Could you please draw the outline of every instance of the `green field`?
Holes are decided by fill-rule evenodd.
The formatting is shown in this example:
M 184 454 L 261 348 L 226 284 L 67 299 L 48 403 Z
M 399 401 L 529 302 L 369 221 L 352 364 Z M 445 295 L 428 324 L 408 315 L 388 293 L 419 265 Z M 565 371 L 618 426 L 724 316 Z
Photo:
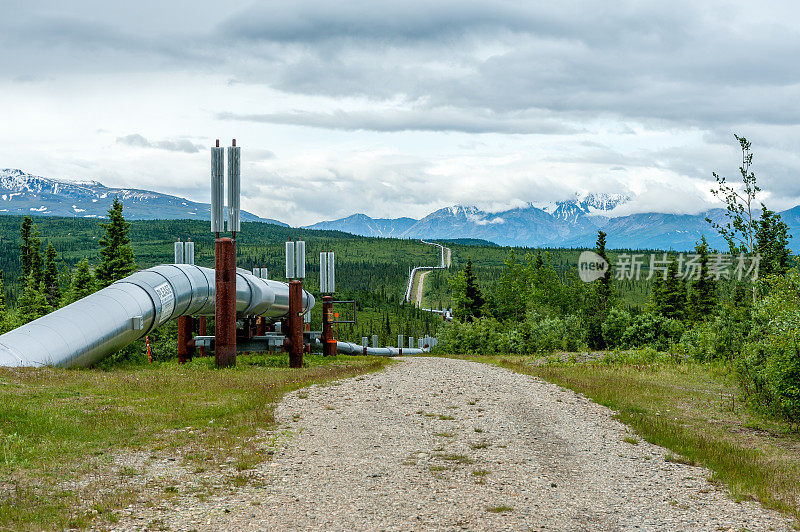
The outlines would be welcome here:
M 384 368 L 391 361 L 385 358 L 339 356 L 333 359 L 306 355 L 304 369 L 287 369 L 285 357 L 240 356 L 236 369 L 214 370 L 212 358 L 200 358 L 182 366 L 174 362 L 101 370 L 64 370 L 49 368 L 0 368 L 0 529 L 58 529 L 95 527 L 106 528 L 118 520 L 118 510 L 136 501 L 158 504 L 160 500 L 188 492 L 200 498 L 220 495 L 229 487 L 240 487 L 252 481 L 248 472 L 267 459 L 280 434 L 275 432 L 273 408 L 284 393 L 308 385 L 348 377 Z M 168 475 L 158 476 L 158 463 L 170 462 L 191 473 L 194 479 L 220 477 L 225 483 L 199 482 L 189 486 L 175 483 Z

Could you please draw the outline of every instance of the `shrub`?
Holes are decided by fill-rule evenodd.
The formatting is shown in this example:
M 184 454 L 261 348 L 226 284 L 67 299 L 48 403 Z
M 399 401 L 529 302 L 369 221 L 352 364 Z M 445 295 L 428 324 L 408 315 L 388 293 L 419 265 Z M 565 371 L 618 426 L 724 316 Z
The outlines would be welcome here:
M 606 345 L 610 348 L 618 347 L 622 345 L 622 338 L 626 330 L 629 326 L 631 322 L 631 316 L 627 311 L 616 308 L 612 308 L 602 326 L 602 335 Z
M 492 318 L 479 318 L 469 323 L 463 323 L 457 320 L 440 329 L 438 350 L 445 352 L 457 354 L 484 353 L 497 353 L 502 352 L 502 325 Z
M 457 320 L 441 329 L 437 351 L 457 354 L 484 353 L 523 354 L 546 353 L 556 351 L 575 351 L 585 346 L 585 333 L 583 323 L 578 316 L 571 315 L 564 318 L 552 317 L 541 318 L 537 313 L 530 313 L 524 321 L 504 328 L 503 324 L 491 318 L 481 318 L 469 323 L 462 323 Z
M 632 319 L 631 325 L 626 328 L 622 336 L 622 345 L 626 347 L 641 347 L 648 346 L 661 351 L 666 350 L 669 345 L 678 341 L 683 333 L 683 325 L 677 320 L 666 318 L 662 316 L 647 313 L 639 315 Z
M 766 297 L 757 303 L 753 317 L 753 331 L 743 353 L 734 361 L 740 381 L 751 402 L 759 408 L 784 417 L 793 422 L 800 422 L 800 274 L 796 269 L 785 276 L 770 279 Z

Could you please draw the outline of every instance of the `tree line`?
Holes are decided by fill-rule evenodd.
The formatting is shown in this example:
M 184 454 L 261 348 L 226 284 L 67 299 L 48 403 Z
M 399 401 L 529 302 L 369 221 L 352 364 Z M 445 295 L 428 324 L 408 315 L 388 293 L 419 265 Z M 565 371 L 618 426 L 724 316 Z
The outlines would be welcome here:
M 12 310 L 6 304 L 3 273 L 0 269 L 0 331 L 5 332 L 43 316 L 54 310 L 78 300 L 134 272 L 136 267 L 129 234 L 130 224 L 124 220 L 122 203 L 116 198 L 108 213 L 108 222 L 99 223 L 106 232 L 99 241 L 101 259 L 96 268 L 92 269 L 87 258 L 82 259 L 74 270 L 68 269 L 63 274 L 59 273 L 59 256 L 52 242 L 48 241 L 46 248 L 42 253 L 42 242 L 38 228 L 30 216 L 24 217 L 20 227 L 19 260 L 21 268 L 20 275 L 20 294 Z

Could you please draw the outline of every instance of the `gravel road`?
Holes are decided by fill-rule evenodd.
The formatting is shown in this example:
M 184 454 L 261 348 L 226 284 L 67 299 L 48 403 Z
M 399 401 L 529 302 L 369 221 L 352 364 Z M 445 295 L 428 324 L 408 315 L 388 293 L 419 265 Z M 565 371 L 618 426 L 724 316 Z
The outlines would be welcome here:
M 417 307 L 422 307 L 422 300 L 424 292 L 424 281 L 425 277 L 429 274 L 431 270 L 424 270 L 419 272 L 417 279 L 416 294 L 416 301 L 415 303 Z
M 529 376 L 468 361 L 434 358 L 400 359 L 385 371 L 290 393 L 276 409 L 283 430 L 288 430 L 272 457 L 256 471 L 262 482 L 233 491 L 233 495 L 202 501 L 183 497 L 167 507 L 135 509 L 135 520 L 117 525 L 127 529 L 154 519 L 169 529 L 228 530 L 528 530 L 786 530 L 791 526 L 787 519 L 752 502 L 735 503 L 722 490 L 707 481 L 709 470 L 665 461 L 666 450 L 642 441 L 635 444 L 623 441 L 631 432 L 611 417 L 613 412 L 576 394 Z

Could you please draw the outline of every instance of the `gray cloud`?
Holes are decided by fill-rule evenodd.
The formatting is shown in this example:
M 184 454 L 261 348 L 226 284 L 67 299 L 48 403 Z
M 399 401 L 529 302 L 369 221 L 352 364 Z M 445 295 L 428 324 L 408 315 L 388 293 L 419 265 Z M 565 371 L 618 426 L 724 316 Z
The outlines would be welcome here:
M 523 113 L 500 115 L 493 113 L 468 113 L 455 109 L 433 109 L 424 111 L 394 111 L 346 112 L 340 110 L 332 113 L 306 112 L 251 114 L 219 113 L 216 117 L 223 120 L 237 120 L 267 123 L 304 126 L 347 131 L 365 130 L 383 132 L 412 131 L 456 131 L 468 133 L 514 133 L 559 135 L 579 133 L 581 130 L 559 121 L 545 118 L 528 117 Z
M 77 94 L 90 94 L 101 80 L 103 94 L 113 100 L 116 87 L 130 82 L 149 88 L 171 76 L 202 80 L 185 95 L 196 107 L 183 110 L 200 126 L 236 126 L 258 138 L 258 123 L 307 127 L 348 133 L 345 159 L 384 142 L 371 132 L 425 132 L 427 143 L 431 132 L 490 133 L 468 162 L 459 161 L 465 184 L 452 193 L 435 168 L 437 155 L 415 158 L 413 134 L 403 135 L 406 158 L 354 169 L 323 154 L 306 173 L 291 176 L 316 190 L 330 190 L 336 206 L 348 215 L 354 202 L 367 203 L 379 211 L 402 202 L 417 212 L 432 205 L 432 197 L 469 203 L 476 197 L 499 203 L 549 192 L 572 193 L 556 176 L 540 177 L 549 167 L 538 168 L 529 180 L 523 168 L 494 168 L 492 158 L 512 157 L 531 140 L 510 140 L 512 134 L 556 135 L 555 148 L 523 164 L 547 163 L 573 177 L 585 170 L 585 182 L 607 187 L 618 185 L 608 174 L 625 169 L 709 180 L 712 170 L 735 177 L 738 154 L 731 134 L 736 131 L 753 139 L 759 178 L 778 203 L 800 196 L 800 106 L 800 69 L 792 67 L 800 54 L 799 3 L 770 1 L 756 7 L 744 2 L 679 0 L 669 3 L 576 1 L 554 2 L 386 0 L 333 3 L 326 0 L 277 0 L 264 5 L 244 0 L 233 0 L 222 14 L 211 1 L 163 3 L 147 0 L 101 9 L 97 0 L 27 2 L 8 0 L 15 16 L 0 20 L 0 79 L 31 84 L 29 93 L 59 107 Z M 134 134 L 118 138 L 118 145 L 196 154 L 202 146 L 171 131 L 161 141 Z M 323 152 L 334 135 L 272 127 L 296 146 L 275 148 L 286 158 L 294 150 Z M 282 191 L 278 168 L 283 161 L 268 150 L 251 154 L 263 168 L 263 178 Z M 178 96 L 168 85 L 161 85 L 153 109 Z M 619 148 L 624 133 L 640 144 L 636 150 Z M 667 196 L 654 187 L 650 203 Z M 303 191 L 284 192 L 287 201 L 302 195 Z M 485 187 L 489 175 L 504 186 Z M 132 123 L 125 131 L 145 131 L 146 127 Z M 275 137 L 259 137 L 273 149 Z M 685 147 L 674 139 L 679 135 L 688 135 Z M 290 201 L 277 208 L 294 209 Z
M 203 145 L 197 144 L 185 139 L 150 141 L 138 133 L 116 138 L 116 143 L 139 148 L 151 148 L 175 152 L 192 153 L 196 153 L 205 148 Z

